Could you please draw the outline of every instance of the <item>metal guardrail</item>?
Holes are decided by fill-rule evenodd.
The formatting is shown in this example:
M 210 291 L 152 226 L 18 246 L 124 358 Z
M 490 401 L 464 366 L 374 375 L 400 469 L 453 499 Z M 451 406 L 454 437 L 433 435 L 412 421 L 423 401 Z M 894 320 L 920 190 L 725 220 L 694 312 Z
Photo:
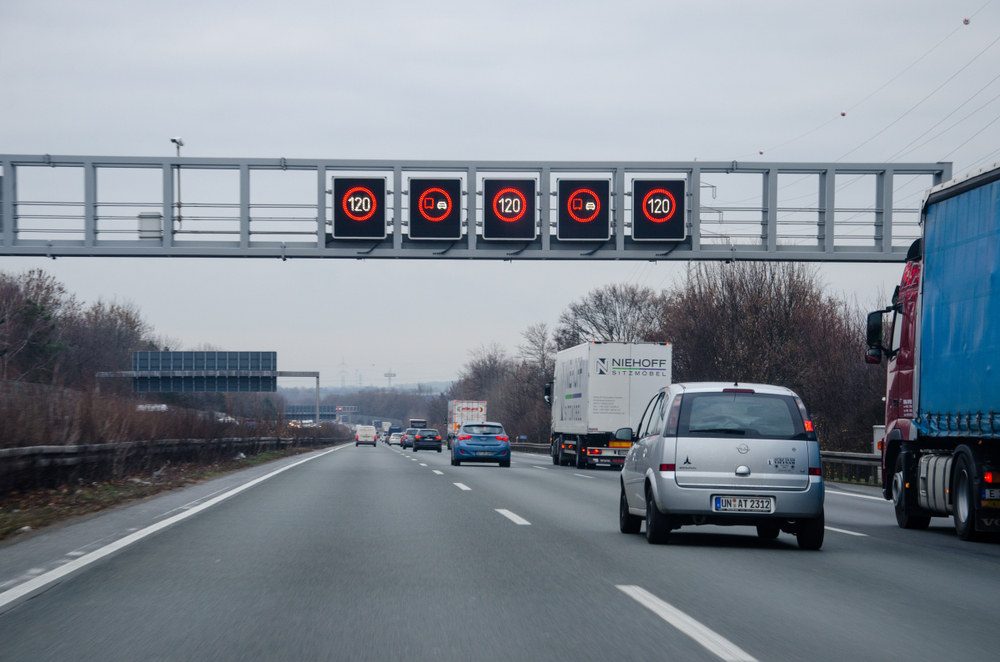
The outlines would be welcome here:
M 845 482 L 851 482 L 880 485 L 882 480 L 881 455 L 877 453 L 850 453 L 826 451 L 821 451 L 823 475 L 826 480 Z
M 821 451 L 824 478 L 828 480 L 846 482 L 857 482 L 877 485 L 881 485 L 881 455 L 876 453 L 850 453 L 830 451 Z M 512 443 L 511 448 L 515 451 L 548 455 L 550 451 L 550 444 Z

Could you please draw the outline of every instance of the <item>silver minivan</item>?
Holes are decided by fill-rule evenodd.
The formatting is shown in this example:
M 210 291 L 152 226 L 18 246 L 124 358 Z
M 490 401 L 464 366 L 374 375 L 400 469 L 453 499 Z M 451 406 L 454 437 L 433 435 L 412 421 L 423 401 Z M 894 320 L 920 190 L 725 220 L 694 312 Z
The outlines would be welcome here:
M 616 433 L 617 439 L 633 441 L 621 473 L 620 528 L 623 533 L 638 533 L 645 519 L 647 540 L 652 543 L 667 543 L 671 531 L 687 525 L 754 525 L 760 538 L 774 539 L 783 531 L 796 536 L 801 549 L 820 549 L 824 535 L 824 489 L 817 436 L 801 399 L 788 388 L 760 384 L 726 383 L 681 383 L 662 388 L 649 403 L 635 431 L 625 427 Z

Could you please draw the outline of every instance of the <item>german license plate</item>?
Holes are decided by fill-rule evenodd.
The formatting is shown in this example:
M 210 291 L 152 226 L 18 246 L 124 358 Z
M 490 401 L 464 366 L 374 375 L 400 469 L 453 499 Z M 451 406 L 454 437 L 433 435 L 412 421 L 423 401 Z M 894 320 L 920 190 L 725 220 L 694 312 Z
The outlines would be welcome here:
M 1000 489 L 982 489 L 982 498 L 985 500 L 995 500 L 1000 499 Z
M 724 496 L 713 496 L 713 511 L 718 512 L 739 512 L 762 513 L 771 513 L 773 510 L 773 499 L 770 497 L 746 497 Z
M 479 451 L 475 454 L 478 456 L 492 456 L 494 452 L 488 451 Z

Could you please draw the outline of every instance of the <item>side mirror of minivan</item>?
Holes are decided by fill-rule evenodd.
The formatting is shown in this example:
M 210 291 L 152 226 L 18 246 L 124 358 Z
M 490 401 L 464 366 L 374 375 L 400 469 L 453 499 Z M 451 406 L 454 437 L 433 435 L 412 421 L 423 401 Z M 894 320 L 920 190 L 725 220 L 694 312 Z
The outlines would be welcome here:
M 630 428 L 626 427 L 624 428 L 620 428 L 616 431 L 615 436 L 615 440 L 620 441 L 632 441 L 634 437 L 633 430 Z

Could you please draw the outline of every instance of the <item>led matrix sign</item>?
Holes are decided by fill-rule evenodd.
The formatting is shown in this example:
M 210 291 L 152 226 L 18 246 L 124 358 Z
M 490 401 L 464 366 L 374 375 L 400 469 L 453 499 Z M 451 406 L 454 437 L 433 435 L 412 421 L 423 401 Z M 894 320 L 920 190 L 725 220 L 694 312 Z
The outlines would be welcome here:
M 632 238 L 637 241 L 680 241 L 686 238 L 685 180 L 645 180 L 633 179 L 632 213 L 633 221 Z
M 387 235 L 386 229 L 385 200 L 386 183 L 384 178 L 334 178 L 333 222 L 333 237 L 337 239 L 384 239 Z
M 483 179 L 483 240 L 534 240 L 536 236 L 536 183 L 534 179 L 515 179 L 509 180 Z
M 461 179 L 410 179 L 409 184 L 409 230 L 408 234 L 411 239 L 431 239 L 458 240 L 462 237 L 461 218 Z
M 611 235 L 609 203 L 610 180 L 575 180 L 561 179 L 558 183 L 558 200 L 557 239 L 562 240 L 608 240 Z

